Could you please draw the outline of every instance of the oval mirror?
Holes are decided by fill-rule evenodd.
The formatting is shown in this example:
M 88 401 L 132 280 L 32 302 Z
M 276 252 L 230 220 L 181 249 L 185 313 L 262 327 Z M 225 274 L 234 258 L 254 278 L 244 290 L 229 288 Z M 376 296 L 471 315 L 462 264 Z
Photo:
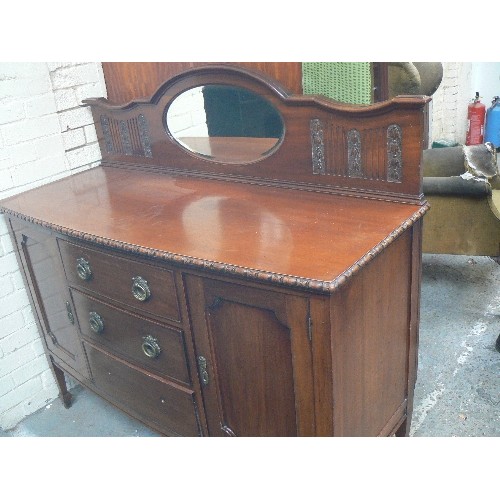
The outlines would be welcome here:
M 167 132 L 182 146 L 191 152 L 212 160 L 227 163 L 249 163 L 260 159 L 272 153 L 280 142 L 284 134 L 284 125 L 281 115 L 267 100 L 255 93 L 240 87 L 210 84 L 193 88 L 182 93 L 173 100 L 166 112 L 166 122 Z

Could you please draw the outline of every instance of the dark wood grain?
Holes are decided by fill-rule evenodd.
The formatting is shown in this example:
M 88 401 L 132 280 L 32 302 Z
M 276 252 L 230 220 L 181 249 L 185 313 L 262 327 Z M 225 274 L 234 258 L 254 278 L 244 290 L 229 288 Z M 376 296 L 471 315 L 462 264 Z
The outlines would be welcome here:
M 310 314 L 311 322 L 308 326 L 310 329 L 309 333 L 312 346 L 312 364 L 314 372 L 314 376 L 315 436 L 333 436 L 335 431 L 334 418 L 333 411 L 334 407 L 333 394 L 333 387 L 334 381 L 332 375 L 331 322 L 330 317 L 330 297 L 325 297 L 314 295 L 310 297 Z
M 124 104 L 134 100 L 152 95 L 162 83 L 182 71 L 193 68 L 207 65 L 209 62 L 103 62 L 103 71 L 106 84 L 108 99 L 115 103 Z M 298 94 L 302 94 L 302 66 L 300 62 L 236 62 L 227 64 L 259 71 L 279 81 L 292 92 Z
M 386 100 L 389 98 L 388 68 L 388 62 L 373 62 L 372 65 L 372 69 L 374 85 L 374 89 L 373 96 L 374 102 L 378 102 Z
M 332 297 L 331 309 L 332 327 L 332 362 L 334 378 L 334 422 L 336 435 L 359 436 L 377 436 L 398 411 L 405 410 L 408 386 L 407 377 L 409 349 L 408 341 L 410 318 L 410 280 L 408 272 L 411 268 L 411 233 L 407 232 L 366 267 L 363 273 L 352 279 L 342 292 Z M 403 417 L 400 413 L 397 420 Z
M 418 361 L 419 330 L 420 314 L 421 276 L 422 270 L 421 266 L 422 256 L 422 221 L 418 221 L 412 229 L 411 274 L 410 305 L 410 329 L 408 342 L 407 382 L 408 380 L 407 395 L 408 402 L 405 413 L 405 417 L 399 428 L 395 430 L 398 436 L 408 436 L 410 431 L 413 409 L 414 391 L 417 377 Z

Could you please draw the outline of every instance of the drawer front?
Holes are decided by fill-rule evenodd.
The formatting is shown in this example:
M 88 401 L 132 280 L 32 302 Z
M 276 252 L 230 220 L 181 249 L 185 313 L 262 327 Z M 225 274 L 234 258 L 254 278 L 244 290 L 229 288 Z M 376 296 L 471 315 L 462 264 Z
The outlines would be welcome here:
M 85 294 L 72 289 L 72 294 L 76 312 L 82 335 L 127 359 L 128 360 L 160 375 L 170 377 L 186 384 L 190 384 L 188 365 L 183 332 L 135 315 L 109 305 Z
M 189 390 L 183 390 L 162 381 L 92 346 L 84 341 L 86 351 L 96 387 L 101 391 L 106 394 L 108 399 L 124 410 L 147 424 L 157 428 L 168 435 L 197 436 L 201 434 L 197 416 L 197 411 L 193 392 Z
M 177 297 L 174 275 L 172 271 L 144 263 L 59 240 L 59 246 L 67 279 L 71 283 L 120 302 L 141 312 L 164 318 L 180 321 L 179 303 Z

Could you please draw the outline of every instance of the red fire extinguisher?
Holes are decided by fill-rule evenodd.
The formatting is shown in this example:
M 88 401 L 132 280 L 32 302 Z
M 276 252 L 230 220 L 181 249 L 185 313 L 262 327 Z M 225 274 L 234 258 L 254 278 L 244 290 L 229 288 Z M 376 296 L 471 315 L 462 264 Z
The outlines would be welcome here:
M 468 128 L 466 136 L 466 145 L 473 145 L 482 144 L 484 141 L 484 129 L 486 106 L 479 101 L 479 92 L 477 92 L 475 97 L 468 107 Z

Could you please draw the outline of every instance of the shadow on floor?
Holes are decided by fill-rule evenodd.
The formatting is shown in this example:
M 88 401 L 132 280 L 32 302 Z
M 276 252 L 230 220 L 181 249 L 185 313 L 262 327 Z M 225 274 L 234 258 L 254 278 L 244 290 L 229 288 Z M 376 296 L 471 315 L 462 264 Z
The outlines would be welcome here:
M 101 398 L 90 391 L 79 385 L 70 390 L 73 396 L 71 408 L 66 409 L 61 402 L 57 399 L 23 420 L 14 429 L 4 432 L 4 436 L 19 437 L 33 437 L 37 436 L 54 437 L 132 437 L 154 437 L 158 434 L 109 404 Z

